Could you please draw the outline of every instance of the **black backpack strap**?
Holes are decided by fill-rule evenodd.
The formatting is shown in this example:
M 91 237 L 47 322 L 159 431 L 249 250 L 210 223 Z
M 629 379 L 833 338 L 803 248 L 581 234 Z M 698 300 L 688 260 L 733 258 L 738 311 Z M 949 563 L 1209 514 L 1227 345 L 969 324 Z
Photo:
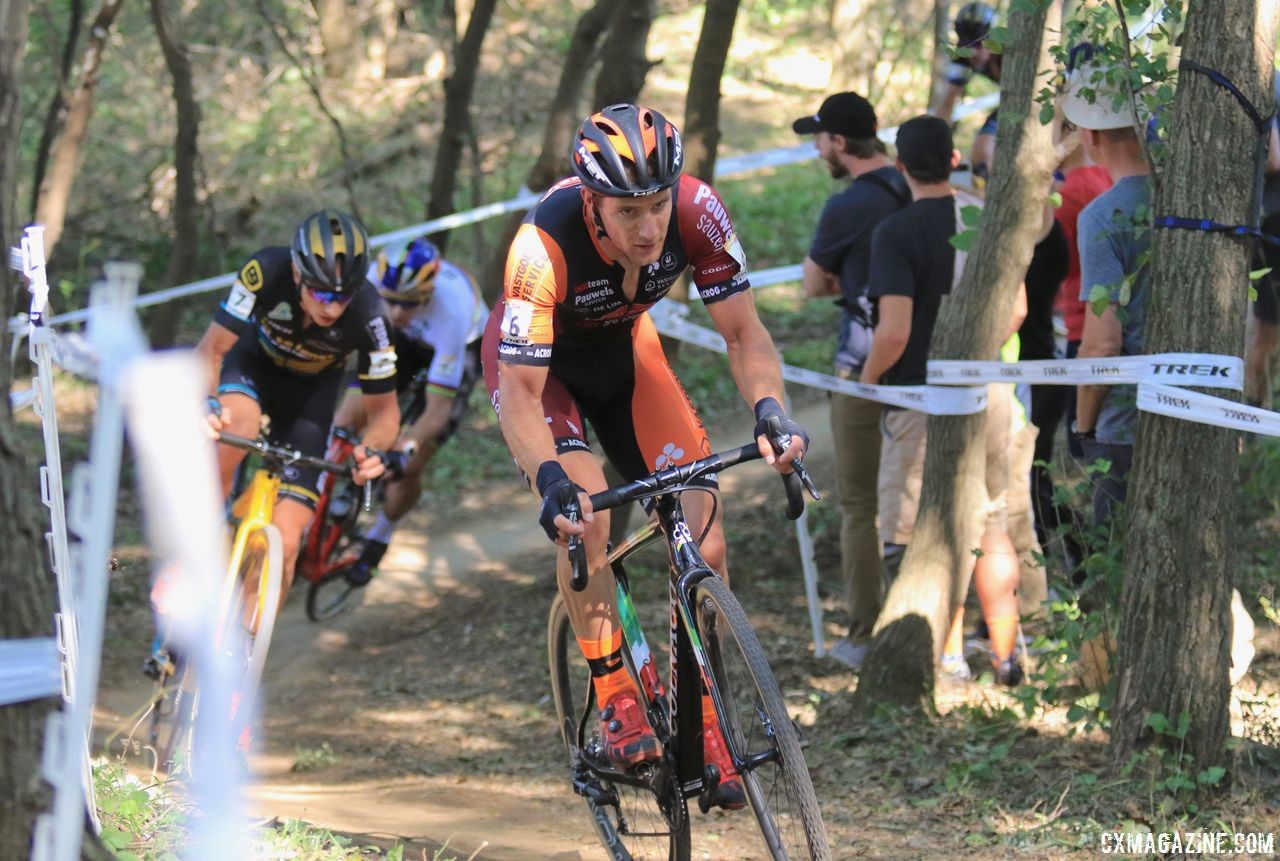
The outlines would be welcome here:
M 873 173 L 864 173 L 857 177 L 855 181 L 866 180 L 879 187 L 896 200 L 900 207 L 904 207 L 910 203 L 912 199 L 908 191 L 905 193 L 896 188 L 888 181 L 884 178 Z

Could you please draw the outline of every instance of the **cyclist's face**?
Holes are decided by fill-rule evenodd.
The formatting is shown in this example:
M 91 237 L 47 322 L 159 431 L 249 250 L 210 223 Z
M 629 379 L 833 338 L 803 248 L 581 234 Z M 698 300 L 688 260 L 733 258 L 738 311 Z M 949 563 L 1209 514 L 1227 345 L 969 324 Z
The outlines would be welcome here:
M 593 196 L 593 203 L 605 227 L 609 239 L 628 262 L 641 266 L 653 264 L 661 257 L 671 217 L 671 190 L 667 189 L 648 197 L 636 198 L 622 198 Z

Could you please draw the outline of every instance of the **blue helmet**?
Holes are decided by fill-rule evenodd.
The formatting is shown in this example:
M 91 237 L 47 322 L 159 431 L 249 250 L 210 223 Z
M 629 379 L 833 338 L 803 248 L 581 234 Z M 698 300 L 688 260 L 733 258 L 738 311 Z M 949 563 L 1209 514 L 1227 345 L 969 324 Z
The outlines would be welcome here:
M 441 266 L 442 256 L 437 246 L 424 236 L 413 240 L 406 249 L 384 250 L 379 253 L 376 272 L 377 287 L 384 298 L 399 302 L 428 302 L 434 291 L 434 279 Z

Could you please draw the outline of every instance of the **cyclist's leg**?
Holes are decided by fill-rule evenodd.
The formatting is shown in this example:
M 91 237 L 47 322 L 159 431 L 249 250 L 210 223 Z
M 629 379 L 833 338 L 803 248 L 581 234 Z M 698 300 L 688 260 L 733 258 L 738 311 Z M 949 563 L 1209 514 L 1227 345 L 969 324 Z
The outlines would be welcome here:
M 288 592 L 293 578 L 303 533 L 312 519 L 315 508 L 314 502 L 309 503 L 293 496 L 282 493 L 276 504 L 273 516 L 273 522 L 280 531 L 283 549 L 283 574 L 281 598 L 282 605 Z
M 669 464 L 684 464 L 710 454 L 711 447 L 703 424 L 665 357 L 656 330 L 646 315 L 638 321 L 631 333 L 635 379 L 630 415 L 633 424 L 635 441 L 645 465 L 640 475 Z M 710 566 L 727 579 L 728 575 L 723 523 L 723 507 L 717 485 L 713 479 L 694 483 L 709 487 L 710 493 L 688 493 L 681 498 L 690 529 L 695 537 L 705 535 L 699 543 L 700 551 Z
M 258 436 L 262 414 L 261 395 L 264 370 L 260 358 L 251 349 L 243 347 L 238 343 L 224 356 L 217 390 L 226 424 L 225 432 L 252 439 Z M 244 450 L 227 446 L 217 446 L 217 452 L 223 497 L 231 492 L 236 471 L 246 455 Z

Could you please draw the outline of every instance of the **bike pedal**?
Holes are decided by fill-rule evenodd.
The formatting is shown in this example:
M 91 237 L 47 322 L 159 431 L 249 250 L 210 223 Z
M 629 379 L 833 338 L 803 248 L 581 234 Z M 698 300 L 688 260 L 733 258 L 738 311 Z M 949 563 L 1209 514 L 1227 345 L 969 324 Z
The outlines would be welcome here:
M 144 660 L 142 667 L 142 671 L 144 675 L 153 680 L 158 681 L 165 677 L 174 674 L 174 669 L 173 664 L 167 655 L 157 655 L 153 654 Z
M 712 763 L 704 764 L 703 787 L 698 796 L 698 807 L 703 814 L 707 814 L 713 807 L 717 806 L 714 798 L 721 779 L 721 775 L 718 766 Z

